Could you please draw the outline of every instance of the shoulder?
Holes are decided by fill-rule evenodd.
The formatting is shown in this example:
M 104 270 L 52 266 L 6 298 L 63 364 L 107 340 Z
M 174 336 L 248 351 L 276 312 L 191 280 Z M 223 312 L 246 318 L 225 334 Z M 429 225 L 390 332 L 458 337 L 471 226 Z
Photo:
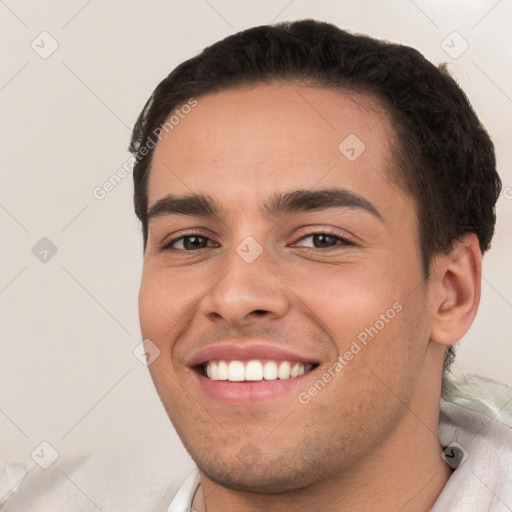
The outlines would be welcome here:
M 510 485 L 512 478 L 512 387 L 487 379 L 475 376 L 470 376 L 461 381 L 444 383 L 441 404 L 441 412 L 439 430 L 440 441 L 443 448 L 455 443 L 463 450 L 463 460 L 453 472 L 432 511 L 469 512 L 512 510 L 512 489 Z
M 117 511 L 136 510 L 165 512 L 190 470 L 189 468 L 176 468 L 170 456 L 139 449 L 122 450 L 118 449 L 111 450 L 105 449 L 97 452 L 69 457 L 62 456 L 48 469 L 31 466 L 30 471 L 2 508 L 2 512 L 66 512 L 70 510 L 77 512 L 88 512 L 93 509 Z
M 463 407 L 470 410 L 486 415 L 503 424 L 512 428 L 512 386 L 501 383 L 488 378 L 482 377 L 475 375 L 469 375 L 458 381 L 445 379 L 443 382 L 443 400 Z

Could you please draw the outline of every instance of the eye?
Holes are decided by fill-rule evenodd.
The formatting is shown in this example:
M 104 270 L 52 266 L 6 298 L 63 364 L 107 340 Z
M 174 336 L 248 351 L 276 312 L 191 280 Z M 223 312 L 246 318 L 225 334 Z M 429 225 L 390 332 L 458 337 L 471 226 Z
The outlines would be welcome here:
M 209 246 L 213 246 L 207 244 L 211 241 L 209 238 L 201 235 L 195 234 L 190 234 L 172 240 L 168 243 L 161 249 L 166 250 L 174 250 L 191 251 L 203 249 Z M 217 246 L 212 241 L 212 245 Z
M 299 243 L 310 239 L 310 243 L 301 246 L 316 249 L 329 249 L 343 246 L 347 246 L 354 245 L 354 243 L 346 238 L 335 235 L 328 233 L 316 233 L 312 234 L 306 235 L 299 239 Z

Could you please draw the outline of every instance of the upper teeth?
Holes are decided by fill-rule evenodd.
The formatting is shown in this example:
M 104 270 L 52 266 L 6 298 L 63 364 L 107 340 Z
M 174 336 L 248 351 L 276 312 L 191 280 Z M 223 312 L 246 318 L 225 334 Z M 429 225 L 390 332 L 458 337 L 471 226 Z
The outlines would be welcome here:
M 212 380 L 226 380 L 236 382 L 269 380 L 286 379 L 299 376 L 312 368 L 312 364 L 292 363 L 285 361 L 280 362 L 272 361 L 262 362 L 258 360 L 252 360 L 245 362 L 235 360 L 230 362 L 222 361 L 211 361 L 205 364 L 206 375 Z

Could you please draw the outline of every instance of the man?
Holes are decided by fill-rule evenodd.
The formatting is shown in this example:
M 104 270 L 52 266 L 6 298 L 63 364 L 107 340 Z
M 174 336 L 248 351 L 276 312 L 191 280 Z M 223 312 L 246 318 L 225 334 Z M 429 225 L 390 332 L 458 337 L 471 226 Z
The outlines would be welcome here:
M 480 414 L 442 400 L 439 408 L 443 378 L 453 357 L 452 345 L 462 338 L 475 318 L 480 296 L 481 261 L 494 232 L 494 206 L 501 187 L 491 141 L 459 87 L 443 68 L 436 68 L 413 49 L 348 33 L 328 24 L 308 20 L 250 29 L 218 42 L 176 68 L 155 90 L 136 123 L 130 147 L 137 160 L 134 170 L 136 212 L 142 223 L 145 253 L 139 300 L 141 327 L 148 353 L 157 355 L 149 367 L 157 391 L 176 430 L 198 468 L 179 492 L 168 511 L 335 511 L 512 510 L 511 431 L 491 415 Z

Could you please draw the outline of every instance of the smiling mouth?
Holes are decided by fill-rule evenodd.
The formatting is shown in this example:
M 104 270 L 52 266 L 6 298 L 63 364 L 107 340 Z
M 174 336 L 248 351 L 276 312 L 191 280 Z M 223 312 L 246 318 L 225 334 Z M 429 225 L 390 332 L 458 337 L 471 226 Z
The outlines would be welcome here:
M 270 381 L 293 379 L 311 371 L 319 365 L 317 364 L 285 361 L 269 360 L 251 360 L 247 361 L 233 360 L 230 361 L 220 360 L 215 361 L 211 360 L 204 363 L 196 367 L 202 376 L 213 381 L 247 382 Z

